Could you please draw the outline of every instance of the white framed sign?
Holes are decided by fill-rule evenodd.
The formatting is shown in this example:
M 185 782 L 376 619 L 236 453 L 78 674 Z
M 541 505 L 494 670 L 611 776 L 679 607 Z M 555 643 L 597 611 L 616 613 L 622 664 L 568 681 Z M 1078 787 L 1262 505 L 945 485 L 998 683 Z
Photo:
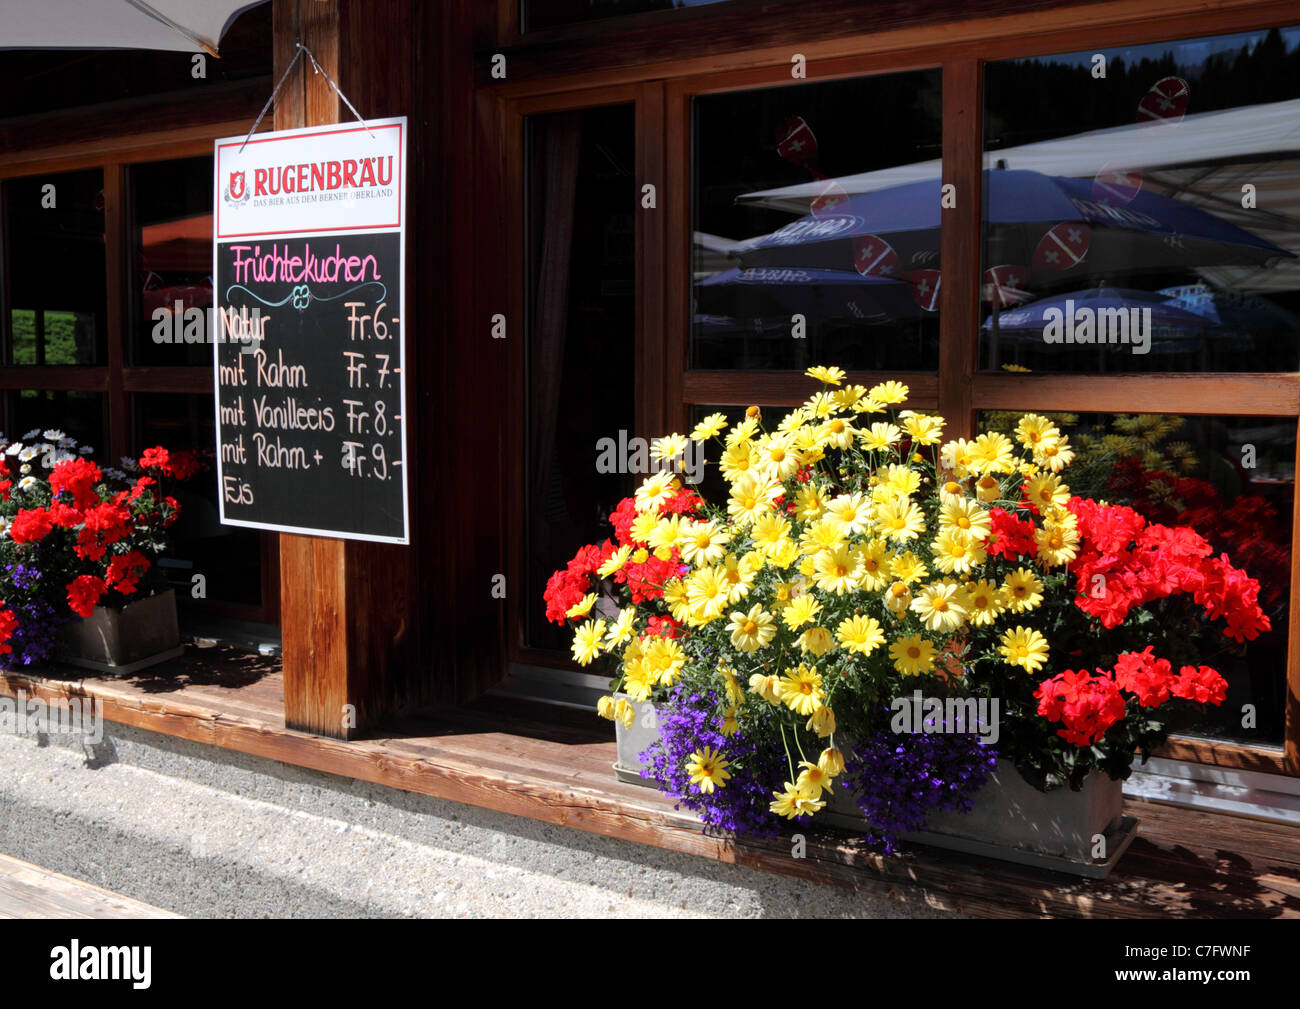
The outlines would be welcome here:
M 220 511 L 223 524 L 323 536 L 405 544 L 409 542 L 404 315 L 405 269 L 406 117 L 313 127 L 216 140 L 214 154 L 213 298 L 216 317 L 213 370 Z

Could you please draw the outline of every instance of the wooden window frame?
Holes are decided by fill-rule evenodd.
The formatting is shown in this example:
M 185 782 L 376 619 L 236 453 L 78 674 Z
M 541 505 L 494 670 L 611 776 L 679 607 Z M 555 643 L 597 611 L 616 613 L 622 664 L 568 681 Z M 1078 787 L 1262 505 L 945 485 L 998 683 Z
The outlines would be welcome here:
M 688 369 L 689 293 L 680 264 L 690 263 L 690 101 L 698 95 L 938 67 L 943 73 L 943 182 L 957 185 L 957 207 L 946 212 L 940 250 L 946 280 L 941 295 L 941 352 L 936 372 L 905 375 L 918 406 L 941 411 L 955 436 L 973 432 L 979 411 L 1045 409 L 1079 412 L 1125 412 L 1139 396 L 1145 411 L 1189 415 L 1269 416 L 1295 418 L 1300 472 L 1300 372 L 1149 375 L 1004 375 L 977 371 L 981 240 L 979 197 L 983 180 L 983 73 L 984 63 L 1120 45 L 1135 45 L 1291 25 L 1300 20 L 1286 3 L 1225 0 L 1210 10 L 1185 0 L 1131 0 L 1075 5 L 965 21 L 959 4 L 942 2 L 948 21 L 890 3 L 881 32 L 837 34 L 822 17 L 812 40 L 796 47 L 807 59 L 807 82 L 791 81 L 789 28 L 772 18 L 767 45 L 681 53 L 670 63 L 658 55 L 681 37 L 679 13 L 637 16 L 519 35 L 518 0 L 500 0 L 497 39 L 510 67 L 509 80 L 495 84 L 479 75 L 478 102 L 496 110 L 503 128 L 498 156 L 503 162 L 505 220 L 523 221 L 522 116 L 627 100 L 637 101 L 637 184 L 660 183 L 659 210 L 651 223 L 639 215 L 637 237 L 637 358 L 641 376 L 662 375 L 635 414 L 646 430 L 682 429 L 693 404 L 798 404 L 794 372 L 699 372 Z M 1289 616 L 1284 747 L 1255 746 L 1174 736 L 1160 754 L 1199 763 L 1300 776 L 1300 592 L 1292 591 Z M 522 473 L 523 369 L 522 341 L 511 368 L 512 436 L 508 457 Z M 507 659 L 553 666 L 555 655 L 523 647 L 521 607 L 535 601 L 511 599 Z M 507 238 L 511 317 L 524 319 L 522 238 L 517 230 Z M 693 30 L 710 36 L 708 25 L 734 24 L 737 5 L 721 4 L 691 18 Z M 522 524 L 509 520 L 511 583 L 522 584 Z M 1300 585 L 1300 494 L 1292 520 L 1292 586 Z M 555 72 L 571 66 L 585 46 L 592 69 Z M 636 40 L 620 48 L 619 28 L 639 29 Z M 510 510 L 510 516 L 522 515 L 521 476 Z
M 107 431 L 106 459 L 123 457 L 136 433 L 132 397 L 140 393 L 212 395 L 212 371 L 202 366 L 137 366 L 126 363 L 132 328 L 127 316 L 127 271 L 132 253 L 126 173 L 133 165 L 211 155 L 215 139 L 247 132 L 248 121 L 240 119 L 181 128 L 167 133 L 142 133 L 89 142 L 25 150 L 0 157 L 0 182 L 25 177 L 94 169 L 102 170 L 104 187 L 106 298 L 106 348 L 104 364 L 93 366 L 5 366 L 0 369 L 0 392 L 23 390 L 97 392 L 104 396 Z M 261 605 L 212 601 L 204 610 L 215 617 L 271 624 L 278 623 L 280 609 L 278 535 L 261 533 Z

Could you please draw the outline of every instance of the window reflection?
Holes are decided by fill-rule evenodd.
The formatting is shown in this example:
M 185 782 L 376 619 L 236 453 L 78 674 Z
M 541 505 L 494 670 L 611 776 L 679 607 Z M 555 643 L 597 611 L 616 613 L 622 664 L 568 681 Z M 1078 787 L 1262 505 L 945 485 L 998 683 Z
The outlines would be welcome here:
M 941 174 L 940 73 L 936 70 L 699 97 L 694 102 L 693 311 L 691 367 L 701 369 L 802 369 L 817 362 L 852 369 L 932 370 L 937 366 L 939 329 Z
M 3 286 L 4 306 L 10 328 L 6 362 L 16 365 L 96 365 L 103 361 L 106 330 L 104 198 L 102 172 L 97 169 L 82 172 L 38 175 L 2 183 L 4 221 L 3 248 L 7 284 Z
M 1198 40 L 989 63 L 986 69 L 981 366 L 986 369 L 1079 372 L 1294 371 L 1300 362 L 1300 78 L 1300 29 L 1278 29 Z
M 212 157 L 203 157 L 138 165 L 130 170 L 133 252 L 133 354 L 136 365 L 211 365 L 212 347 L 207 341 L 212 301 Z
M 1222 553 L 1261 585 L 1258 600 L 1273 627 L 1243 648 L 1212 628 L 1185 642 L 1189 655 L 1219 670 L 1229 682 L 1228 700 L 1220 707 L 1208 706 L 1198 717 L 1177 725 L 1176 731 L 1250 743 L 1281 745 L 1284 728 L 1296 423 L 1294 418 L 1185 417 L 1151 414 L 1087 414 L 1045 413 L 1069 438 L 1075 456 L 1063 474 L 1073 495 L 1135 508 L 1151 523 L 1192 528 L 1210 543 L 1216 556 Z M 1013 435 L 1020 413 L 992 412 L 981 415 L 981 430 L 990 429 Z M 1172 600 L 1158 603 L 1155 613 L 1176 621 L 1180 612 Z M 1139 647 L 1145 632 L 1129 624 L 1127 631 Z M 1251 705 L 1251 718 L 1243 718 L 1244 705 Z

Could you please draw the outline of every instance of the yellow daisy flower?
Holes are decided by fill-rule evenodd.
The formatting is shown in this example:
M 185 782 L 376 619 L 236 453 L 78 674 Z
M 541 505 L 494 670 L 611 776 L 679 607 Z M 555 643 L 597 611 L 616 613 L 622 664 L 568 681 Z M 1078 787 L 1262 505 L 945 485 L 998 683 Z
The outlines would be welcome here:
M 1003 585 L 1004 601 L 1007 609 L 1015 613 L 1022 613 L 1033 609 L 1042 603 L 1044 586 L 1033 571 L 1022 567 L 1007 575 Z
M 839 386 L 846 376 L 846 372 L 837 367 L 815 366 L 810 368 L 805 372 L 807 376 L 827 384 Z
M 809 667 L 801 663 L 796 669 L 786 674 L 780 681 L 780 700 L 795 713 L 806 717 L 812 715 L 823 703 L 822 677 L 815 667 Z
M 722 788 L 732 775 L 726 770 L 730 763 L 720 753 L 707 746 L 695 752 L 689 758 L 685 768 L 689 776 L 690 783 L 697 785 L 702 793 L 711 794 L 715 788 Z
M 786 626 L 792 629 L 796 629 L 815 620 L 822 609 L 822 604 L 810 595 L 802 595 L 795 598 L 786 605 L 782 612 L 782 619 Z
M 940 582 L 929 584 L 918 593 L 911 605 L 911 610 L 917 613 L 925 627 L 929 630 L 944 633 L 951 632 L 961 625 L 965 617 L 964 593 L 961 587 L 954 583 Z
M 1018 626 L 1003 632 L 998 650 L 1008 664 L 1024 668 L 1027 672 L 1034 673 L 1045 665 L 1049 650 L 1046 638 L 1038 631 Z
M 727 419 L 724 413 L 716 412 L 706 417 L 697 424 L 690 436 L 691 440 L 698 442 L 702 442 L 719 434 L 727 426 Z
M 601 654 L 602 648 L 602 642 L 606 629 L 606 622 L 602 619 L 593 621 L 589 620 L 576 629 L 572 645 L 572 654 L 576 661 L 581 665 L 585 666 Z
M 867 395 L 885 405 L 896 405 L 905 402 L 909 394 L 909 388 L 904 384 L 894 380 L 890 380 L 872 387 Z
M 676 494 L 680 487 L 680 483 L 671 471 L 661 471 L 647 478 L 637 489 L 635 495 L 635 507 L 638 512 L 657 510 L 661 504 Z
M 834 712 L 831 707 L 823 704 L 811 716 L 805 727 L 809 731 L 815 732 L 821 738 L 826 738 L 832 736 L 836 730 L 836 722 Z
M 756 604 L 746 613 L 737 610 L 731 613 L 728 629 L 731 633 L 731 644 L 744 651 L 754 651 L 769 644 L 775 636 L 777 628 L 773 617 L 762 609 L 761 604 Z
M 966 583 L 966 594 L 967 618 L 972 625 L 979 626 L 991 625 L 994 621 L 1005 609 L 1002 589 L 983 578 L 977 581 Z
M 886 641 L 879 622 L 870 616 L 856 615 L 845 619 L 837 626 L 836 638 L 847 651 L 862 655 L 869 655 Z
M 890 647 L 890 656 L 897 671 L 905 675 L 918 675 L 932 670 L 934 665 L 935 649 L 933 644 L 919 635 L 912 635 L 896 640 Z
M 591 610 L 598 597 L 596 593 L 589 593 L 565 612 L 566 618 L 578 618 L 585 617 Z
M 901 438 L 901 430 L 896 426 L 887 422 L 876 422 L 871 424 L 869 428 L 860 434 L 860 440 L 864 448 L 870 451 L 886 451 Z

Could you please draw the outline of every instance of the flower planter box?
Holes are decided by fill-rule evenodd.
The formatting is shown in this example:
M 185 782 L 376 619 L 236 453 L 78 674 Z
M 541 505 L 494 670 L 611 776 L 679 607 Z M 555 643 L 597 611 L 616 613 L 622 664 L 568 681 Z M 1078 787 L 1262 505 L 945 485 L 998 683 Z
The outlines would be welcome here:
M 926 830 L 901 835 L 907 841 L 1092 878 L 1106 878 L 1136 835 L 1138 819 L 1123 814 L 1122 783 L 1094 771 L 1078 793 L 1064 787 L 1045 793 L 1028 784 L 1009 761 L 1001 760 L 975 798 L 971 812 L 936 811 L 928 818 Z M 637 716 L 630 730 L 616 722 L 617 762 L 613 765 L 616 776 L 624 782 L 654 787 L 654 782 L 642 778 L 639 756 L 657 737 L 657 719 L 653 704 L 632 702 Z M 826 808 L 816 816 L 816 821 L 862 833 L 864 820 L 850 792 L 837 787 Z M 1100 835 L 1102 857 L 1093 858 Z
M 641 777 L 642 765 L 638 757 L 658 739 L 657 712 L 652 703 L 631 701 L 625 694 L 617 693 L 614 698 L 628 700 L 637 712 L 632 728 L 625 728 L 621 722 L 615 720 L 617 758 L 613 768 L 617 778 L 625 782 L 655 788 L 655 782 Z
M 1024 780 L 1011 762 L 1000 759 L 983 787 L 976 793 L 972 810 L 968 814 L 945 810 L 933 812 L 927 819 L 925 830 L 900 835 L 907 841 L 1093 878 L 1106 878 L 1135 836 L 1138 820 L 1123 813 L 1122 783 L 1098 772 L 1091 773 L 1078 793 L 1065 787 L 1042 793 Z M 861 829 L 863 818 L 851 794 L 839 788 L 818 819 L 849 829 Z
M 61 631 L 57 660 L 68 664 L 107 673 L 130 674 L 183 654 L 178 624 L 174 589 L 130 603 L 120 610 L 96 606 L 91 616 L 70 622 Z

